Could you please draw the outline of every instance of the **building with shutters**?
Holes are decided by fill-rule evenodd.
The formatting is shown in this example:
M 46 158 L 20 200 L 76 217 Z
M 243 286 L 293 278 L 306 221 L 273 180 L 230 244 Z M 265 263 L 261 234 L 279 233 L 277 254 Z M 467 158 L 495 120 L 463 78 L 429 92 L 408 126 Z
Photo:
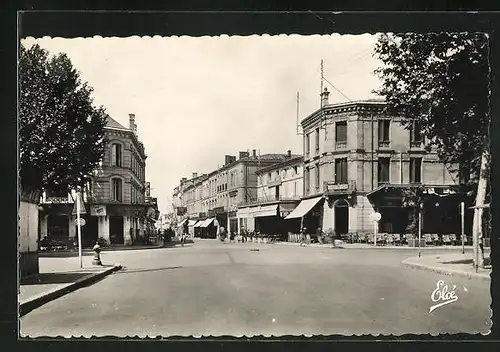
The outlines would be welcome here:
M 258 155 L 257 150 L 253 149 L 251 154 L 247 152 L 239 152 L 238 157 L 230 155 L 225 156 L 223 165 L 209 173 L 200 175 L 193 173 L 191 178 L 182 178 L 179 185 L 174 189 L 175 211 L 178 215 L 178 225 L 189 220 L 195 236 L 211 238 L 215 238 L 221 225 L 229 232 L 238 233 L 243 222 L 238 215 L 238 208 L 257 199 L 258 178 L 256 172 L 261 168 L 279 163 L 289 158 L 289 154 L 268 154 Z
M 87 223 L 82 227 L 82 240 L 84 247 L 92 246 L 98 238 L 103 237 L 109 244 L 132 244 L 145 237 L 159 214 L 156 198 L 150 197 L 148 186 L 145 180 L 146 157 L 144 145 L 138 140 L 137 127 L 134 114 L 129 114 L 129 128 L 125 127 L 109 116 L 104 130 L 108 144 L 99 170 L 95 170 L 92 180 L 83 193 L 84 211 L 83 217 Z M 40 236 L 71 243 L 76 240 L 76 227 L 74 223 L 75 216 L 72 212 L 74 205 L 74 192 L 67 194 L 48 194 L 44 192 L 41 199 L 40 222 Z
M 426 140 L 414 122 L 409 129 L 403 127 L 404 117 L 390 115 L 386 113 L 384 101 L 378 100 L 357 101 L 338 104 L 328 104 L 329 91 L 325 90 L 321 95 L 321 107 L 302 120 L 304 171 L 304 197 L 300 204 L 287 218 L 292 219 L 300 218 L 303 226 L 312 234 L 319 227 L 326 231 L 334 228 L 337 234 L 360 233 L 373 233 L 373 222 L 369 217 L 375 210 L 382 215 L 379 225 L 379 232 L 405 234 L 413 218 L 409 209 L 402 206 L 402 190 L 414 186 L 423 186 L 429 195 L 425 202 L 424 231 L 430 233 L 459 232 L 459 202 L 463 200 L 463 194 L 459 191 L 461 183 L 457 174 L 441 161 L 435 151 L 425 151 Z

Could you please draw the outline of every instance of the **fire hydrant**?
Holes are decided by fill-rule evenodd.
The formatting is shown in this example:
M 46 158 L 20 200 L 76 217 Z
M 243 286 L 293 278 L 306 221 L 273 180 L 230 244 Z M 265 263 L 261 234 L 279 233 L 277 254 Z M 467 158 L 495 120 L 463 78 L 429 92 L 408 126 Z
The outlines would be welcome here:
M 97 265 L 101 266 L 103 265 L 101 261 L 100 254 L 101 250 L 102 250 L 99 244 L 97 242 L 93 248 L 94 253 L 94 257 L 92 263 L 93 265 Z

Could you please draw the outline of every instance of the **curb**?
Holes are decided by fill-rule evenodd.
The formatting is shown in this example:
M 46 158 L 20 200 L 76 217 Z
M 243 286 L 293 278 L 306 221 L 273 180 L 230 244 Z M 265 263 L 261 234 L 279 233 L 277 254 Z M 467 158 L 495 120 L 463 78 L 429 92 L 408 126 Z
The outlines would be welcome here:
M 78 289 L 96 282 L 108 275 L 112 273 L 121 269 L 123 267 L 118 264 L 101 272 L 87 275 L 68 285 L 60 288 L 57 288 L 49 292 L 43 293 L 28 300 L 19 304 L 19 315 L 22 316 L 26 315 L 29 312 L 51 301 L 61 297 Z
M 405 266 L 413 269 L 417 269 L 429 271 L 451 276 L 460 276 L 465 277 L 469 279 L 479 279 L 487 281 L 491 280 L 490 275 L 482 273 L 466 272 L 458 270 L 443 268 L 421 263 L 414 262 L 414 257 L 408 258 L 402 261 Z

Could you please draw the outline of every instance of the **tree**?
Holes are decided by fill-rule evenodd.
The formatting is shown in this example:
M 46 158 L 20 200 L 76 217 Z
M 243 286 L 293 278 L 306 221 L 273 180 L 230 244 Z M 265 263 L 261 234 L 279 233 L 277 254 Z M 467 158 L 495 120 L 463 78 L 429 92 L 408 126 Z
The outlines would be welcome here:
M 421 34 L 386 34 L 379 36 L 375 49 L 375 55 L 382 61 L 382 67 L 376 71 L 382 81 L 382 87 L 376 92 L 386 98 L 388 111 L 406 117 L 405 127 L 409 128 L 412 123 L 416 122 L 420 125 L 422 132 L 428 139 L 427 149 L 436 151 L 441 159 L 449 166 L 451 171 L 463 171 L 470 176 L 470 182 L 477 185 L 475 214 L 473 228 L 474 247 L 476 252 L 482 237 L 482 212 L 485 201 L 490 169 L 489 133 L 489 77 L 490 71 L 488 59 L 489 48 L 488 38 L 485 34 L 471 33 L 455 33 Z M 479 266 L 484 264 L 483 251 L 479 257 Z
M 87 83 L 82 81 L 79 73 L 65 54 L 59 54 L 50 58 L 47 51 L 36 45 L 28 49 L 21 45 L 19 55 L 19 111 L 20 182 L 23 193 L 37 203 L 41 190 L 56 191 L 68 191 L 75 188 L 83 188 L 92 176 L 92 170 L 96 169 L 103 156 L 105 144 L 104 128 L 107 117 L 102 107 L 94 107 L 91 95 L 93 90 Z

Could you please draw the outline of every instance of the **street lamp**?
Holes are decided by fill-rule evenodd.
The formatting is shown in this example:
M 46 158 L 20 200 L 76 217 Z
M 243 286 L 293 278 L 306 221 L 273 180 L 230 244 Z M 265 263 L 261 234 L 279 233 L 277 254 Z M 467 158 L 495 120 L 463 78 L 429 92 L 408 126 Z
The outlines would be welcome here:
M 422 226 L 422 219 L 423 203 L 421 203 L 419 204 L 418 223 L 418 249 L 419 247 L 418 257 L 421 257 L 421 244 Z

